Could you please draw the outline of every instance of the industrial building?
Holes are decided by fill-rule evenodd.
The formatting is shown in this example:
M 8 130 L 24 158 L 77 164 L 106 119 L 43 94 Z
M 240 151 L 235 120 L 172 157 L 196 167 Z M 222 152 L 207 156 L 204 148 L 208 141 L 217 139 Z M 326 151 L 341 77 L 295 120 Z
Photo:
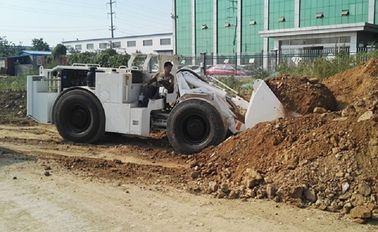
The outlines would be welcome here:
M 172 54 L 173 50 L 172 33 L 161 33 L 159 34 L 139 35 L 131 36 L 127 36 L 111 38 L 104 38 L 92 39 L 67 41 L 63 41 L 62 44 L 66 46 L 69 50 L 73 50 L 79 52 L 95 52 L 111 48 L 112 47 L 120 53 L 126 53 L 131 54 L 139 52 L 147 54 L 151 53 L 164 54 Z
M 337 49 L 343 49 L 351 53 L 356 53 L 359 49 L 368 47 L 378 42 L 378 0 L 235 0 L 173 0 L 174 41 L 176 54 L 188 57 L 198 57 L 203 52 L 219 58 L 214 59 L 213 62 L 223 62 L 222 58 L 236 57 L 238 64 L 258 62 L 256 58 L 261 57 L 261 61 L 265 67 L 269 64 L 268 57 L 272 54 L 278 55 L 287 53 L 301 55 L 314 51 L 324 53 Z M 243 56 L 256 57 L 247 59 Z

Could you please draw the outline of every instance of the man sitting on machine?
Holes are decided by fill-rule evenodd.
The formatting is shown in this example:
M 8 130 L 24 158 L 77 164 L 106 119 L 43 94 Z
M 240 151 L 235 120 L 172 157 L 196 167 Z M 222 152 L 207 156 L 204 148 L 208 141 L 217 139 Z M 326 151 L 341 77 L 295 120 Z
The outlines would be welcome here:
M 164 63 L 164 71 L 156 74 L 148 83 L 144 88 L 143 91 L 143 99 L 139 102 L 139 106 L 146 107 L 148 104 L 149 99 L 156 99 L 160 98 L 159 93 L 159 87 L 163 87 L 167 89 L 168 93 L 172 93 L 174 90 L 174 77 L 171 73 L 173 65 L 170 61 L 168 61 Z

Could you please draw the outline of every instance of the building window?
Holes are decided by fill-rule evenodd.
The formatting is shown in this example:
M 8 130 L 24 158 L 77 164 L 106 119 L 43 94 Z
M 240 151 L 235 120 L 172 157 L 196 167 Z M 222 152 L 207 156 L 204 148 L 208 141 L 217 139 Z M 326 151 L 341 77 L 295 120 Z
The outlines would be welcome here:
M 160 45 L 171 45 L 171 39 L 169 38 L 163 38 L 165 39 L 160 39 Z
M 152 46 L 153 45 L 153 41 L 151 40 L 143 40 L 143 46 Z
M 86 45 L 87 50 L 93 50 L 94 48 L 94 44 L 92 43 Z
M 127 41 L 127 47 L 136 47 L 136 41 Z
M 113 48 L 121 48 L 121 42 L 114 42 L 113 44 Z
M 82 50 L 82 45 L 75 45 L 75 50 L 79 50 L 78 51 Z
M 107 49 L 109 47 L 109 43 L 100 43 L 99 46 L 100 49 Z

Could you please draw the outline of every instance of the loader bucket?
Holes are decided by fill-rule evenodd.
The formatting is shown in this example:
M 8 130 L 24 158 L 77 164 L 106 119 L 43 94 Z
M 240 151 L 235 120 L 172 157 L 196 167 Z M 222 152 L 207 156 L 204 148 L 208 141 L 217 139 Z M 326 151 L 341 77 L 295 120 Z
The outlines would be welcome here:
M 257 123 L 275 120 L 284 117 L 285 113 L 284 108 L 282 104 L 276 96 L 268 86 L 263 80 L 255 80 L 253 84 L 253 92 L 249 104 L 246 114 L 245 120 L 245 124 L 246 128 L 251 128 L 257 124 Z

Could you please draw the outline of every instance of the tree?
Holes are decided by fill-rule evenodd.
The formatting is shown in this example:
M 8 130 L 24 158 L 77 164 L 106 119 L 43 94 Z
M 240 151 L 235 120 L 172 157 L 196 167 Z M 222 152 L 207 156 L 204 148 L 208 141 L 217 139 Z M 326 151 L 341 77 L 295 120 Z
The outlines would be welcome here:
M 50 49 L 48 43 L 43 41 L 43 38 L 38 39 L 36 38 L 32 40 L 33 48 L 34 50 L 39 51 L 50 51 Z
M 127 65 L 127 63 L 130 57 L 128 54 L 117 54 L 116 50 L 111 49 L 107 49 L 98 53 L 90 52 L 85 52 L 81 53 L 77 52 L 71 53 L 68 58 L 69 59 L 69 63 L 86 63 L 99 64 L 104 67 L 116 67 L 123 66 Z
M 57 44 L 55 48 L 54 48 L 52 52 L 52 57 L 53 55 L 54 59 L 59 59 L 62 55 L 66 55 L 67 53 L 67 47 L 62 44 Z
M 22 46 L 17 46 L 13 43 L 8 41 L 6 38 L 7 37 L 1 37 L 0 35 L 0 57 L 15 56 L 19 52 L 22 50 Z

